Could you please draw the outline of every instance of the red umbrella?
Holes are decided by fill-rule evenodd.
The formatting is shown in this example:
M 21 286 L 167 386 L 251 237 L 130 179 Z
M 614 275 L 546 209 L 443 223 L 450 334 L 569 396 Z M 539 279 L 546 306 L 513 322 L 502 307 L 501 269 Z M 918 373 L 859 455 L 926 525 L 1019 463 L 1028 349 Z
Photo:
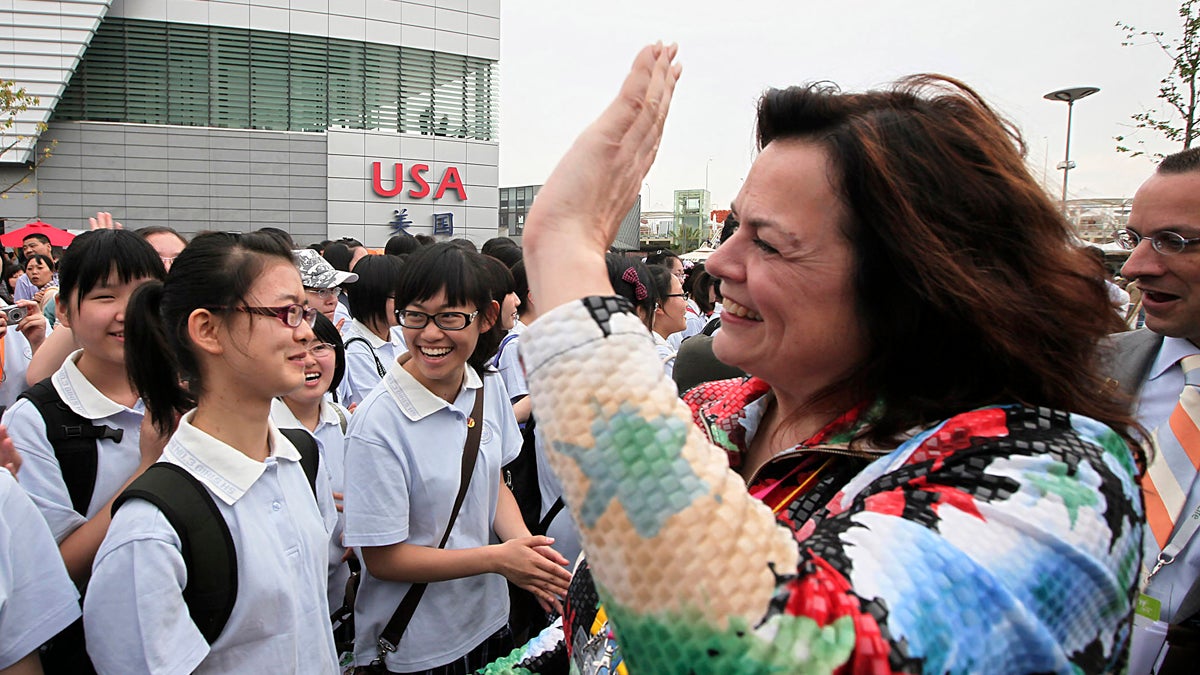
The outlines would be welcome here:
M 0 235 L 0 245 L 7 247 L 20 247 L 25 237 L 31 234 L 43 234 L 47 236 L 52 246 L 67 246 L 74 239 L 75 235 L 39 220 L 28 224 L 14 231 Z

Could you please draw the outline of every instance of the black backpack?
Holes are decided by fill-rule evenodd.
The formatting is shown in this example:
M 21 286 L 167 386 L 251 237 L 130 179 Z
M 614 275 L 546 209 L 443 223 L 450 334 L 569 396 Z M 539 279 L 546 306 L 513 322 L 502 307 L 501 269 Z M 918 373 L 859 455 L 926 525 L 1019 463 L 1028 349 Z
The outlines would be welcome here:
M 123 430 L 96 424 L 72 411 L 62 399 L 54 387 L 50 378 L 46 378 L 29 388 L 18 397 L 29 400 L 41 415 L 45 424 L 47 439 L 51 445 L 60 468 L 74 510 L 85 517 L 93 495 L 97 475 L 98 457 L 97 440 L 108 438 L 119 444 L 123 438 Z
M 210 645 L 220 636 L 234 607 L 238 586 L 236 549 L 228 526 L 207 488 L 183 468 L 170 463 L 160 462 L 150 467 L 129 486 L 114 502 L 113 515 L 128 499 L 142 499 L 154 505 L 163 513 L 181 539 L 181 551 L 187 572 L 187 584 L 182 593 L 191 618 Z M 302 429 L 280 429 L 281 433 L 297 448 L 301 456 L 300 462 L 315 497 L 319 455 L 315 440 Z

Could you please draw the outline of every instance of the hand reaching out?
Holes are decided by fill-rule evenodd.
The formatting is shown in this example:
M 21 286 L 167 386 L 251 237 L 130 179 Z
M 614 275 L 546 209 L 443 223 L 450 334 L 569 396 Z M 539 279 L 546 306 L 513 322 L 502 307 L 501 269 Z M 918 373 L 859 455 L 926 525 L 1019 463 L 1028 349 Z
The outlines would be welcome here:
M 550 547 L 554 540 L 544 536 L 531 536 L 511 539 L 497 547 L 498 555 L 496 572 L 501 574 L 514 584 L 533 593 L 545 610 L 562 612 L 560 598 L 566 594 L 572 576 L 563 566 L 570 563 Z
M 105 229 L 123 229 L 123 225 L 119 222 L 114 220 L 111 213 L 100 211 L 93 217 L 89 217 L 90 230 Z
M 7 428 L 0 424 L 0 468 L 7 469 L 15 478 L 21 465 L 21 458 L 8 434 Z

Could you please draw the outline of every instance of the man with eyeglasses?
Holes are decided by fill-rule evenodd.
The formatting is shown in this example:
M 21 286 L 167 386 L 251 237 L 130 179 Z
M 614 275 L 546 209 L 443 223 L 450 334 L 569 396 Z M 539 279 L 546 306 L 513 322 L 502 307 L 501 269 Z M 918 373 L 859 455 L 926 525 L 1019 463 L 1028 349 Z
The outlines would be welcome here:
M 1130 252 L 1121 274 L 1136 281 L 1143 294 L 1146 328 L 1112 336 L 1111 380 L 1136 399 L 1136 421 L 1154 436 L 1153 448 L 1147 451 L 1148 470 L 1141 480 L 1147 520 L 1142 573 L 1137 581 L 1140 597 L 1131 653 L 1130 672 L 1193 672 L 1200 653 L 1200 540 L 1200 522 L 1200 488 L 1196 467 L 1200 465 L 1200 436 L 1191 412 L 1200 420 L 1200 366 L 1192 372 L 1196 359 L 1183 359 L 1200 354 L 1200 246 L 1200 151 L 1195 148 L 1166 157 L 1135 195 L 1127 227 L 1117 233 L 1117 241 Z

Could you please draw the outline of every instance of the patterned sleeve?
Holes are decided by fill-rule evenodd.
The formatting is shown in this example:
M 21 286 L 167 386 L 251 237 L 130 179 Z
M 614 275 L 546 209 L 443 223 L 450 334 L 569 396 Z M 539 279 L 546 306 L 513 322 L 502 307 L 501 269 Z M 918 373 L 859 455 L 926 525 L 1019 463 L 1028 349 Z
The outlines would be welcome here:
M 543 315 L 522 337 L 530 387 L 550 459 L 580 529 L 601 600 L 617 635 L 629 672 L 764 673 L 791 672 L 1091 672 L 1120 668 L 1125 657 L 1141 531 L 1135 469 L 1128 449 L 1110 429 L 1090 420 L 1045 410 L 995 408 L 963 414 L 922 433 L 866 468 L 818 515 L 793 532 L 747 492 L 741 477 L 729 470 L 724 452 L 709 445 L 659 366 L 652 341 L 639 321 L 610 298 L 588 298 Z

